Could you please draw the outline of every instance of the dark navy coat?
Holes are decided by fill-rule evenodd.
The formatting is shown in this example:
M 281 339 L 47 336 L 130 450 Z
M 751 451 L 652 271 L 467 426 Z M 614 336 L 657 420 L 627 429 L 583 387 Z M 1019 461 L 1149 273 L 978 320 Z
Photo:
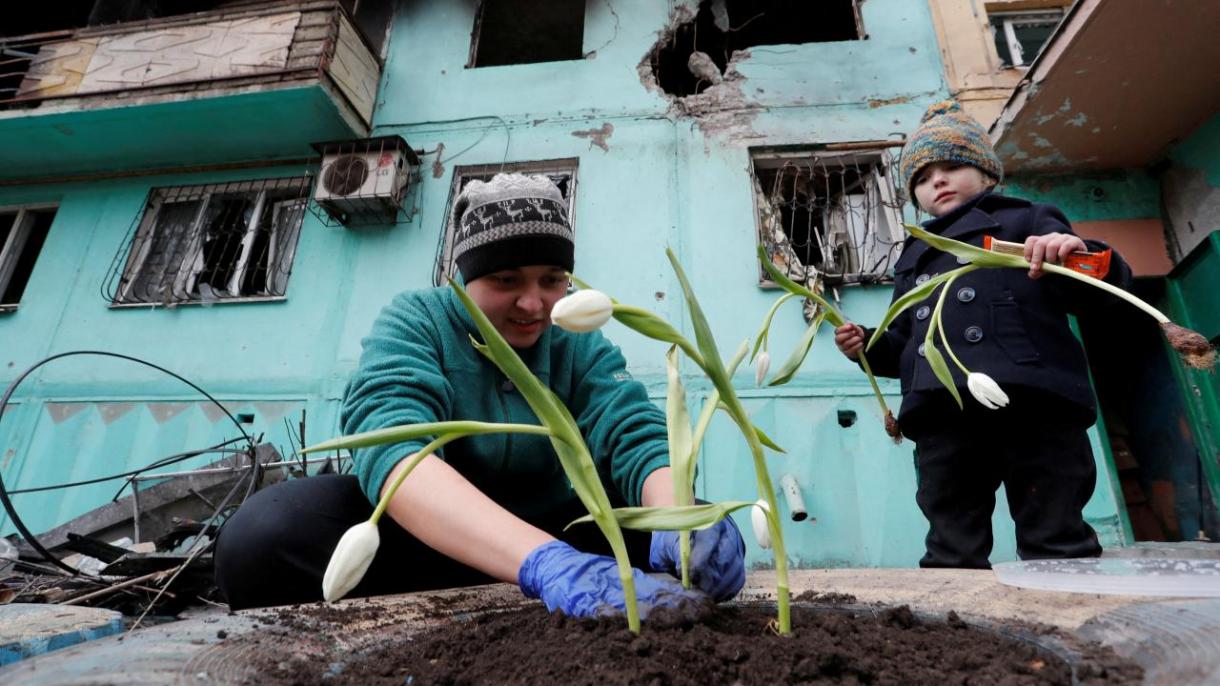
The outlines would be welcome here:
M 1036 401 L 1044 411 L 1067 412 L 1084 427 L 1095 421 L 1096 410 L 1083 349 L 1069 326 L 1068 315 L 1103 316 L 1106 308 L 1130 306 L 1100 290 L 1058 275 L 1047 274 L 1037 280 L 1029 279 L 1027 270 L 984 268 L 954 280 L 947 295 L 942 316 L 943 329 L 955 354 L 969 370 L 990 375 L 1013 399 L 1013 403 Z M 900 378 L 903 397 L 899 420 L 905 431 L 927 423 L 936 412 L 944 412 L 948 395 L 924 357 L 922 347 L 939 288 L 930 299 L 909 308 L 895 320 L 866 356 L 876 375 Z M 925 223 L 927 231 L 982 247 L 985 236 L 1022 244 L 1028 236 L 1073 232 L 1065 216 L 1057 208 L 987 191 L 949 213 Z M 962 266 L 957 258 L 908 236 L 895 267 L 894 300 L 927 279 Z M 1113 252 L 1106 281 L 1125 288 L 1130 286 L 1130 268 Z M 962 371 L 944 355 L 965 403 L 976 402 L 968 393 Z M 1091 251 L 1108 250 L 1100 241 L 1085 241 Z M 944 351 L 939 332 L 935 338 L 939 350 Z

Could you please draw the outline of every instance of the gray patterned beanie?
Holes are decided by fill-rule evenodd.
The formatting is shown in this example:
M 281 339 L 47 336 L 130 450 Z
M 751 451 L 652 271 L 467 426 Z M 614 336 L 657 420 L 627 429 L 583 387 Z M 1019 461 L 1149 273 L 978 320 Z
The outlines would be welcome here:
M 461 192 L 454 206 L 452 217 L 455 232 L 454 259 L 466 283 L 497 271 L 535 265 L 557 266 L 571 272 L 574 265 L 574 244 L 565 201 L 556 185 L 544 175 L 496 174 L 489 182 L 471 181 Z

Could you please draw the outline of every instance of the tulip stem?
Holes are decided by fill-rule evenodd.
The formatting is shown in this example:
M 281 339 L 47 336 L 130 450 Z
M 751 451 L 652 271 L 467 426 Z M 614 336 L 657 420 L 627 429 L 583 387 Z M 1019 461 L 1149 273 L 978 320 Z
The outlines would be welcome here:
M 1047 272 L 1057 274 L 1090 284 L 1122 299 L 1140 309 L 1151 316 L 1159 323 L 1164 324 L 1170 322 L 1169 318 L 1157 309 L 1139 298 L 1120 288 L 1093 276 L 1089 276 L 1055 264 L 1044 263 L 1042 269 Z
M 935 314 L 936 327 L 941 339 L 943 347 L 950 358 L 964 374 L 969 375 L 969 371 L 955 354 L 946 336 L 942 318 L 944 302 L 952 284 L 960 274 L 955 274 L 947 279 L 941 288 L 941 292 L 936 305 Z M 930 337 L 926 344 L 932 344 Z

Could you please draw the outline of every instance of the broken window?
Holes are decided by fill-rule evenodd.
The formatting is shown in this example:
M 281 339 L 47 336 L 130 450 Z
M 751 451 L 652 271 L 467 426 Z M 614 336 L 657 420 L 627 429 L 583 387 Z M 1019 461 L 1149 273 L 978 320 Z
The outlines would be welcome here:
M 796 282 L 809 283 L 819 279 L 828 285 L 875 283 L 892 278 L 890 273 L 904 238 L 902 223 L 902 201 L 894 182 L 897 177 L 896 161 L 888 151 L 882 150 L 865 152 L 755 152 L 751 158 L 759 240 L 775 265 Z M 761 283 L 770 284 L 769 278 L 760 270 Z
M 720 82 L 733 52 L 754 46 L 859 40 L 866 37 L 861 25 L 857 0 L 702 0 L 694 18 L 675 27 L 659 42 L 652 55 L 652 69 L 660 88 L 667 93 L 680 97 L 698 93 Z
M 525 2 L 510 0 L 482 0 L 476 11 L 468 67 L 483 67 L 582 59 L 583 53 L 585 2 L 570 0 L 532 0 Z
M 0 312 L 14 310 L 18 307 L 56 212 L 54 208 L 0 209 Z
M 1056 8 L 1042 10 L 1014 12 L 988 12 L 997 51 L 1004 67 L 1028 66 L 1037 56 L 1046 44 L 1065 14 L 1064 8 Z
M 578 160 L 574 158 L 519 163 L 461 166 L 455 168 L 448 205 L 445 213 L 446 225 L 437 248 L 433 282 L 437 286 L 445 284 L 447 279 L 455 276 L 457 272 L 453 255 L 454 241 L 456 234 L 455 218 L 451 216 L 453 206 L 462 189 L 472 180 L 489 181 L 498 173 L 519 173 L 545 176 L 555 183 L 566 202 L 569 220 L 575 231 L 574 200 Z
M 106 295 L 112 304 L 174 305 L 184 303 L 208 303 L 236 299 L 278 298 L 284 296 L 311 187 L 306 177 L 153 189 L 129 239 L 121 246 L 107 281 Z

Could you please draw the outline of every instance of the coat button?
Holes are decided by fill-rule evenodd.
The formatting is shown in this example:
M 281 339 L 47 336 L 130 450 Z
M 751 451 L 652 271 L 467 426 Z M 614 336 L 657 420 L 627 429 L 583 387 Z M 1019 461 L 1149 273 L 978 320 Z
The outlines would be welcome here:
M 917 354 L 921 357 L 925 357 L 925 343 L 921 343 L 917 349 Z
M 974 288 L 966 286 L 960 289 L 957 293 L 957 298 L 960 302 L 965 303 L 971 302 L 977 296 Z
M 922 320 L 927 319 L 931 312 L 931 308 L 927 305 L 923 305 L 916 310 L 915 315 L 918 320 Z
M 921 285 L 927 282 L 931 278 L 929 274 L 919 274 L 915 280 L 916 285 Z
M 965 330 L 964 335 L 967 342 L 974 343 L 978 343 L 984 336 L 983 330 L 978 326 L 970 326 Z

